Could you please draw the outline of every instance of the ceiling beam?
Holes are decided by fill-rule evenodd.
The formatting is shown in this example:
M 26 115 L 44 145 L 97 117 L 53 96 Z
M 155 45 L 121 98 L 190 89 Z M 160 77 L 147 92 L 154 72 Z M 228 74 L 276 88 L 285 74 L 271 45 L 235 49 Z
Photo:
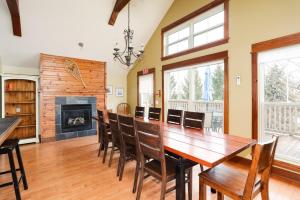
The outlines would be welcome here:
M 13 32 L 15 36 L 22 36 L 21 29 L 20 13 L 19 8 L 19 1 L 17 0 L 6 0 L 10 13 L 12 22 Z
M 114 25 L 120 11 L 128 4 L 130 0 L 116 0 L 116 2 L 113 10 L 110 17 L 108 24 L 113 26 Z

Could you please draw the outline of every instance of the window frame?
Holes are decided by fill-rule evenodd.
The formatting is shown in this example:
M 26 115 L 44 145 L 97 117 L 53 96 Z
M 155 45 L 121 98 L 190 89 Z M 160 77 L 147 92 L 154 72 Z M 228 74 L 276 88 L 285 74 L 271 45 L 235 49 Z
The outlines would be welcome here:
M 168 71 L 173 69 L 182 68 L 186 67 L 187 68 L 194 65 L 199 64 L 220 60 L 224 60 L 224 133 L 227 134 L 229 133 L 229 83 L 228 62 L 228 51 L 224 51 L 220 52 L 191 59 L 178 62 L 165 65 L 162 66 L 161 74 L 162 78 L 162 120 L 163 122 L 165 117 L 164 115 L 165 111 L 165 107 L 164 103 L 165 97 L 164 91 L 165 85 L 165 76 L 164 78 L 165 71 Z
M 227 43 L 228 43 L 229 39 L 229 28 L 228 30 L 229 24 L 228 16 L 229 8 L 229 0 L 216 0 L 212 2 L 191 13 L 180 19 L 161 29 L 161 59 L 162 61 L 177 57 L 191 53 L 209 48 Z M 199 20 L 199 16 L 210 10 L 222 4 L 224 4 L 224 24 L 218 26 L 224 26 L 224 36 L 222 39 L 218 40 L 194 47 L 193 41 L 195 36 L 201 34 L 202 32 L 194 33 L 194 26 Z M 171 35 L 171 34 L 184 29 L 186 27 L 190 27 L 190 34 L 188 40 L 190 48 L 170 55 L 165 55 L 165 52 L 167 52 L 167 49 L 165 49 L 165 44 L 167 38 L 165 33 L 170 32 L 167 36 Z M 174 45 L 180 41 L 186 40 L 186 38 L 173 43 Z M 209 29 L 203 31 L 208 33 Z M 170 47 L 169 43 L 166 47 Z M 217 27 L 210 29 L 211 30 Z
M 259 129 L 258 121 L 259 119 L 259 110 L 258 106 L 259 106 L 258 82 L 259 78 L 258 59 L 258 54 L 262 52 L 274 49 L 300 44 L 300 32 L 297 33 L 281 37 L 265 41 L 253 44 L 252 45 L 252 49 L 251 53 L 252 57 L 252 138 L 257 140 L 259 135 L 258 133 Z M 300 167 L 283 161 L 274 160 L 275 170 L 280 174 L 285 174 L 288 176 L 295 176 L 294 172 L 300 173 Z M 291 171 L 291 175 L 286 173 L 286 169 Z M 278 167 L 284 169 L 282 170 L 278 169 Z

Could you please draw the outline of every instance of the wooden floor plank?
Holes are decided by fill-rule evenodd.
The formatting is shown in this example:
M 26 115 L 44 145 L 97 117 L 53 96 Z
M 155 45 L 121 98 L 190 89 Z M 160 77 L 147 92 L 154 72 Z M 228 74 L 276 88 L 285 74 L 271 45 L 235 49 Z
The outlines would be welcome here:
M 117 153 L 115 155 L 111 169 L 106 164 L 102 164 L 101 160 L 97 156 L 98 145 L 96 135 L 90 137 L 78 138 L 69 140 L 31 145 L 22 145 L 21 149 L 29 185 L 29 190 L 25 191 L 21 190 L 22 200 L 120 200 L 135 200 L 135 195 L 131 193 L 133 181 L 135 163 L 133 162 L 126 165 L 123 179 L 120 183 L 116 177 Z M 270 196 L 272 200 L 300 200 L 300 186 L 295 186 L 278 179 L 272 178 L 270 184 Z M 154 200 L 159 199 L 160 188 L 160 184 L 151 177 L 145 181 L 141 199 L 144 200 Z M 15 200 L 12 186 L 4 188 L 0 188 L 0 200 Z M 194 167 L 193 199 L 198 199 L 198 179 L 199 167 Z M 7 169 L 7 156 L 0 156 L 0 171 Z M 166 195 L 166 200 L 170 200 L 175 199 L 175 191 Z M 0 177 L 0 183 L 11 178 L 10 176 Z M 245 172 L 241 165 L 228 163 L 234 165 L 237 169 Z M 216 195 L 211 195 L 208 191 L 209 199 L 216 200 Z

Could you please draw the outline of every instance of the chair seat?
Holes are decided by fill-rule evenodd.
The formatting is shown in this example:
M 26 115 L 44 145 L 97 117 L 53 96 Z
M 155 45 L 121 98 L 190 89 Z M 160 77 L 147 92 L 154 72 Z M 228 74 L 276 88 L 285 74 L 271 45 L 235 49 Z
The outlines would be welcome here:
M 227 195 L 231 197 L 237 197 L 242 198 L 246 183 L 247 179 L 247 172 L 243 173 L 243 172 L 235 168 L 222 164 L 221 164 L 217 166 L 200 173 L 200 178 L 204 178 L 205 182 L 209 182 L 212 187 L 214 186 L 217 188 L 222 188 L 223 191 L 225 195 Z M 260 182 L 260 178 L 256 180 L 256 185 Z
M 161 179 L 162 173 L 161 168 L 161 164 L 159 161 L 155 160 L 148 161 L 150 162 L 145 163 L 145 171 L 147 172 L 158 179 Z M 166 167 L 167 179 L 168 182 L 174 179 L 175 179 L 176 161 L 176 160 L 167 156 L 165 156 L 166 163 Z

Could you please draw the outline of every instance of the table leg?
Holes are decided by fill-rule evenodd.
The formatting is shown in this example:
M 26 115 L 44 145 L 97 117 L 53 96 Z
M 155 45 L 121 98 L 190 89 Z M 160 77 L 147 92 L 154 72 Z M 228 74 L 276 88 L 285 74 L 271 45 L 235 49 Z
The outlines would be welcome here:
M 185 172 L 184 159 L 180 158 L 179 158 L 177 162 L 176 169 L 176 200 L 185 200 Z

